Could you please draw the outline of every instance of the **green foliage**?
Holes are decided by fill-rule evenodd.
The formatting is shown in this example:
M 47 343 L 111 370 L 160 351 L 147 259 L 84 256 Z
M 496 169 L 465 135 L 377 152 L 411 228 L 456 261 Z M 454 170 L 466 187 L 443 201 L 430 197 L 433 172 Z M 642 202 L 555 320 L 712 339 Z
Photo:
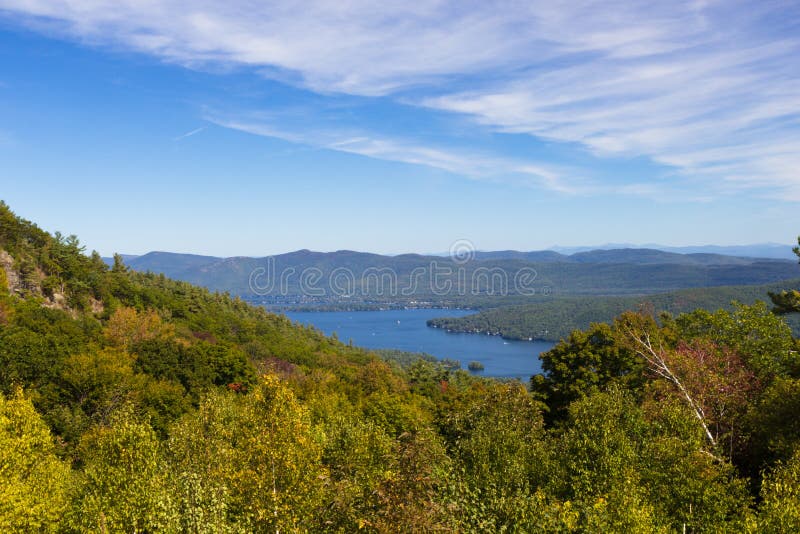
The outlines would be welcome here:
M 497 308 L 497 302 L 489 309 L 470 315 L 454 318 L 439 318 L 428 321 L 429 325 L 457 332 L 483 333 L 521 340 L 533 339 L 557 341 L 568 337 L 571 332 L 577 329 L 583 330 L 589 328 L 592 323 L 610 323 L 619 315 L 627 311 L 652 310 L 657 313 L 666 312 L 675 315 L 691 312 L 698 309 L 731 311 L 735 309 L 734 301 L 750 304 L 766 300 L 769 294 L 789 286 L 800 286 L 800 280 L 793 279 L 766 285 L 742 286 L 700 287 L 659 294 L 643 296 L 586 296 L 580 297 L 558 296 L 521 305 L 503 305 Z M 800 334 L 800 325 L 794 332 Z
M 569 406 L 575 400 L 603 389 L 615 382 L 623 383 L 628 387 L 636 389 L 642 382 L 644 367 L 643 363 L 630 348 L 620 342 L 620 335 L 616 327 L 605 324 L 593 324 L 587 331 L 573 331 L 568 338 L 540 356 L 542 363 L 543 374 L 535 375 L 531 378 L 531 389 L 537 397 L 546 403 L 550 410 L 549 419 L 556 420 L 564 417 Z
M 662 398 L 656 390 L 649 390 L 643 408 L 644 417 L 648 424 L 648 430 L 642 443 L 639 470 L 650 501 L 659 517 L 670 518 L 673 530 L 679 530 L 685 525 L 695 531 L 737 531 L 748 521 L 749 513 L 744 505 L 749 502 L 746 481 L 738 476 L 733 465 L 715 458 L 707 452 L 705 438 L 697 425 L 695 417 L 678 398 Z
M 121 255 L 116 252 L 113 256 L 112 272 L 117 273 L 122 273 L 127 272 L 127 268 L 124 263 L 124 261 Z
M 36 386 L 44 386 L 56 381 L 65 357 L 86 350 L 96 326 L 91 319 L 75 320 L 63 311 L 45 308 L 33 302 L 22 301 L 14 303 L 13 316 L 6 326 L 0 327 L 0 389 L 7 392 L 15 385 L 27 387 Z
M 793 289 L 789 290 L 785 290 L 775 293 L 771 292 L 769 295 L 774 305 L 773 311 L 780 314 L 796 313 L 800 311 L 800 291 Z
M 470 361 L 468 365 L 468 369 L 472 371 L 480 371 L 484 370 L 484 366 L 481 362 L 477 361 Z
M 58 459 L 50 432 L 30 401 L 17 392 L 9 399 L 0 394 L 0 530 L 7 532 L 57 531 L 60 520 L 69 503 L 68 494 L 71 475 L 69 466 Z
M 134 382 L 133 357 L 123 351 L 112 349 L 95 349 L 83 354 L 72 355 L 65 359 L 61 379 L 61 383 L 66 397 L 73 400 L 76 406 L 89 416 L 98 416 L 100 421 L 107 421 L 108 416 L 123 404 L 131 400 L 132 393 L 139 386 Z
M 395 362 L 405 369 L 416 361 L 420 359 L 430 362 L 435 363 L 438 359 L 426 353 L 409 352 L 393 349 L 378 349 L 373 351 L 383 359 L 390 362 Z
M 77 531 L 88 532 L 130 532 L 177 531 L 178 511 L 174 496 L 172 473 L 164 458 L 163 447 L 148 424 L 137 419 L 128 405 L 116 413 L 110 422 L 110 426 L 101 425 L 90 430 L 82 439 L 79 450 L 80 459 L 84 466 L 82 471 L 83 479 L 69 519 L 70 526 Z
M 430 429 L 415 433 L 404 433 L 396 440 L 394 461 L 390 464 L 391 476 L 386 478 L 376 491 L 378 499 L 378 509 L 373 518 L 363 524 L 381 532 L 428 532 L 452 530 L 449 526 L 451 519 L 450 512 L 444 502 L 445 489 L 451 479 L 452 465 L 440 437 Z
M 196 397 L 211 386 L 225 386 L 231 384 L 238 384 L 245 390 L 254 380 L 254 372 L 245 355 L 239 348 L 208 343 L 203 341 L 187 346 L 173 340 L 149 340 L 135 345 L 132 350 L 136 357 L 136 369 L 153 377 L 179 383 Z
M 607 494 L 623 487 L 634 490 L 639 480 L 636 469 L 638 446 L 645 431 L 645 425 L 641 412 L 625 394 L 616 389 L 608 393 L 597 393 L 577 401 L 570 406 L 568 419 L 563 430 L 551 444 L 553 454 L 571 461 L 556 462 L 555 467 L 556 474 L 552 478 L 550 484 L 558 495 L 573 499 Z
M 681 405 L 664 405 L 662 401 L 645 411 L 627 394 L 615 387 L 608 392 L 596 394 L 577 401 L 570 408 L 569 420 L 551 443 L 551 492 L 560 498 L 575 502 L 582 509 L 581 521 L 589 525 L 603 525 L 614 531 L 631 529 L 642 532 L 667 528 L 678 530 L 685 524 L 694 532 L 738 532 L 745 523 L 748 515 L 746 485 L 734 476 L 732 466 L 713 458 L 702 450 L 702 438 L 690 421 L 690 416 Z
M 459 463 L 477 487 L 496 487 L 502 492 L 512 492 L 529 487 L 536 474 L 532 470 L 537 461 L 543 435 L 543 424 L 540 406 L 534 402 L 521 384 L 513 382 L 508 384 L 476 384 L 464 393 L 465 398 L 458 410 L 454 410 L 442 423 L 442 433 L 449 437 L 449 442 Z
M 759 305 L 655 319 L 633 313 L 570 335 L 542 357 L 544 374 L 531 379 L 531 393 L 520 382 L 485 379 L 422 355 L 365 352 L 236 299 L 158 275 L 131 271 L 118 256 L 110 271 L 95 253 L 87 257 L 76 238 L 48 235 L 0 205 L 0 248 L 10 253 L 23 291 L 0 295 L 0 531 L 127 532 L 535 532 L 789 532 L 797 530 L 800 399 L 798 345 L 784 322 Z M 670 372 L 653 368 L 633 336 L 646 334 Z M 717 438 L 710 444 L 705 428 Z
M 782 377 L 775 380 L 764 392 L 760 399 L 751 409 L 747 423 L 751 439 L 750 452 L 753 470 L 757 471 L 777 461 L 788 461 L 800 442 L 800 380 Z
M 326 528 L 332 531 L 351 532 L 363 527 L 379 505 L 378 490 L 385 486 L 393 476 L 392 467 L 397 461 L 395 440 L 379 425 L 371 421 L 352 416 L 339 415 L 325 424 L 326 437 L 322 460 L 330 471 L 330 511 L 326 516 Z
M 450 406 L 439 423 L 458 470 L 457 489 L 461 520 L 485 530 L 500 531 L 523 523 L 530 508 L 526 502 L 539 481 L 538 467 L 542 462 L 544 431 L 540 407 L 517 381 L 508 384 L 492 383 L 476 383 L 462 393 L 456 392 L 450 395 Z
M 749 366 L 762 378 L 788 373 L 800 367 L 800 358 L 790 329 L 781 318 L 771 313 L 762 301 L 750 306 L 736 304 L 733 312 L 719 311 L 712 313 L 702 310 L 680 316 L 676 320 L 676 324 L 683 339 L 707 338 L 734 350 L 747 360 Z
M 663 530 L 663 525 L 656 519 L 652 506 L 648 501 L 638 465 L 641 448 L 647 430 L 640 409 L 623 393 L 616 389 L 608 393 L 597 393 L 577 401 L 570 407 L 569 418 L 562 431 L 555 435 L 549 445 L 548 480 L 547 485 L 549 492 L 564 501 L 574 503 L 578 516 L 578 524 L 590 531 L 598 530 L 647 532 Z
M 796 312 L 800 312 L 800 292 L 796 289 L 790 289 L 777 292 L 770 292 L 769 295 L 774 305 L 774 311 L 780 314 L 784 314 Z M 800 258 L 800 237 L 798 237 L 798 246 L 793 248 L 793 252 Z
M 785 463 L 779 463 L 771 474 L 765 478 L 761 491 L 762 502 L 760 509 L 758 527 L 759 532 L 780 534 L 800 531 L 800 449 Z
M 170 446 L 180 473 L 187 473 L 203 493 L 223 500 L 229 519 L 233 519 L 238 528 L 248 531 L 301 531 L 316 523 L 322 503 L 324 484 L 329 475 L 321 463 L 322 449 L 307 412 L 297 401 L 291 391 L 274 376 L 265 376 L 262 383 L 249 395 L 213 394 L 202 404 L 198 413 L 182 421 L 175 430 Z

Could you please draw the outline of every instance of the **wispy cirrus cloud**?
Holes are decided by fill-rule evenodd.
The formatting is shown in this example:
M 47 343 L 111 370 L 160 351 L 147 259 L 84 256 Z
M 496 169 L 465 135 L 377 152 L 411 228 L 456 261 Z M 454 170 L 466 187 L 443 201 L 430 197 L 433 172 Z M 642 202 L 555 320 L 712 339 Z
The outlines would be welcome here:
M 182 134 L 173 138 L 173 141 L 177 142 L 189 137 L 191 137 L 200 133 L 207 129 L 205 128 L 207 127 L 201 127 L 197 128 Z
M 800 83 L 800 5 L 792 1 L 699 0 L 655 3 L 646 0 L 553 2 L 423 2 L 388 4 L 362 1 L 242 2 L 123 0 L 0 0 L 4 17 L 48 33 L 56 33 L 91 44 L 125 47 L 193 68 L 222 65 L 249 67 L 268 77 L 318 92 L 384 97 L 468 117 L 487 131 L 505 132 L 576 145 L 602 158 L 644 157 L 672 169 L 673 184 L 695 183 L 699 197 L 744 191 L 800 202 Z M 398 142 L 357 131 L 353 136 L 314 133 L 312 144 L 389 160 L 424 164 L 473 177 L 485 175 L 486 158 L 472 158 L 412 141 Z M 606 186 L 659 195 L 668 186 L 663 181 Z M 533 160 L 510 166 L 530 167 L 542 187 L 548 184 L 548 168 Z M 579 188 L 556 172 L 550 179 L 554 187 Z M 497 156 L 491 165 L 508 159 Z
M 331 150 L 383 160 L 424 166 L 475 179 L 508 182 L 518 185 L 537 187 L 568 195 L 588 194 L 599 191 L 597 185 L 584 180 L 574 169 L 557 168 L 505 157 L 448 147 L 440 147 L 420 144 L 413 141 L 356 129 L 344 130 L 334 127 L 307 127 L 290 129 L 275 118 L 252 112 L 242 117 L 233 117 L 215 113 L 208 113 L 205 118 L 216 125 L 256 135 L 281 139 L 319 149 Z
M 254 111 L 234 113 L 206 110 L 204 120 L 221 127 L 259 136 L 279 139 L 307 147 L 303 150 L 329 150 L 363 156 L 375 159 L 428 167 L 471 179 L 545 190 L 567 196 L 621 195 L 627 197 L 637 197 L 668 202 L 708 202 L 708 197 L 696 194 L 684 181 L 668 184 L 663 181 L 604 181 L 581 167 L 539 162 L 532 158 L 515 157 L 472 148 L 421 143 L 412 138 L 405 138 L 373 130 L 342 127 L 334 122 L 326 122 L 316 115 L 316 121 L 296 119 L 305 113 L 297 108 L 289 111 L 295 120 L 284 120 L 279 114 Z
M 480 123 L 500 131 L 529 134 L 542 138 L 579 143 L 601 157 L 645 155 L 721 191 L 743 188 L 761 188 L 794 200 L 800 200 L 800 175 L 792 171 L 800 166 L 800 80 L 791 80 L 790 66 L 798 67 L 800 41 L 786 40 L 741 50 L 698 53 L 689 50 L 678 58 L 673 55 L 646 61 L 611 61 L 581 64 L 496 84 L 490 88 L 426 98 L 425 105 L 471 115 Z

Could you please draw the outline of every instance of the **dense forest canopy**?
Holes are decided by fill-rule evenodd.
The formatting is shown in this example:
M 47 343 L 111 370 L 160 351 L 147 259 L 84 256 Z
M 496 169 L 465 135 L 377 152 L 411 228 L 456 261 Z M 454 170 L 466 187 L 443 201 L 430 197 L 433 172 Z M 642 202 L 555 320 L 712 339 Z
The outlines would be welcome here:
M 800 292 L 786 289 L 800 287 L 800 279 L 794 278 L 766 285 L 694 288 L 653 295 L 631 297 L 615 296 L 555 297 L 521 305 L 505 306 L 483 310 L 477 313 L 460 317 L 442 317 L 429 320 L 427 325 L 455 332 L 466 332 L 499 335 L 509 339 L 558 341 L 567 337 L 575 329 L 586 329 L 593 323 L 612 322 L 614 318 L 626 311 L 649 310 L 656 313 L 667 312 L 673 315 L 692 312 L 699 309 L 733 311 L 737 304 L 752 304 L 772 298 L 776 306 L 795 333 L 800 333 Z
M 646 313 L 624 313 L 612 322 L 573 332 L 542 358 L 544 371 L 526 384 L 477 378 L 426 358 L 404 359 L 402 366 L 230 297 L 158 275 L 130 271 L 119 256 L 109 268 L 96 253 L 87 255 L 76 237 L 47 234 L 0 203 L 0 530 L 72 532 L 621 532 L 798 532 L 800 521 L 800 346 L 783 319 L 763 304 L 656 318 Z M 792 310 L 791 293 L 775 293 L 778 311 Z

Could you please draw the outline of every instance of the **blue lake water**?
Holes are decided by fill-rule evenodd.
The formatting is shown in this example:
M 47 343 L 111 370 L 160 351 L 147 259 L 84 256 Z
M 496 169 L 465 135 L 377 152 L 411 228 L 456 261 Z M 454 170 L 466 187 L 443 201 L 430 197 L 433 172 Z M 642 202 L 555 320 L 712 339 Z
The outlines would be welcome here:
M 428 327 L 425 322 L 431 318 L 460 316 L 475 312 L 463 310 L 415 309 L 403 310 L 344 312 L 285 312 L 286 317 L 304 324 L 311 324 L 330 336 L 334 331 L 343 343 L 351 340 L 355 345 L 372 349 L 384 348 L 415 352 L 424 352 L 439 358 L 449 358 L 459 360 L 465 370 L 469 361 L 480 361 L 484 366 L 484 370 L 478 373 L 483 376 L 502 377 L 515 377 L 525 380 L 541 370 L 539 353 L 550 349 L 554 343 L 537 341 L 516 341 L 504 340 L 500 337 L 475 334 L 453 333 Z

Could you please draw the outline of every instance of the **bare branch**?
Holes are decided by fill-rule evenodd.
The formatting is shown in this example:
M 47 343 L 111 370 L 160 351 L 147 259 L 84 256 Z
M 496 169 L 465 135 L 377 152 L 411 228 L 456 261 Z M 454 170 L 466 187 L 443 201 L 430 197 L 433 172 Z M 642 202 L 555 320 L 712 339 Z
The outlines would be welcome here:
M 706 417 L 701 405 L 693 399 L 691 395 L 680 379 L 670 368 L 664 355 L 665 353 L 659 341 L 659 346 L 658 350 L 654 349 L 649 333 L 645 332 L 638 336 L 631 328 L 626 327 L 625 329 L 630 339 L 634 340 L 637 345 L 636 352 L 640 356 L 648 363 L 651 371 L 672 383 L 676 386 L 703 428 L 706 436 L 713 448 L 717 447 L 717 441 L 710 430 L 706 420 Z

